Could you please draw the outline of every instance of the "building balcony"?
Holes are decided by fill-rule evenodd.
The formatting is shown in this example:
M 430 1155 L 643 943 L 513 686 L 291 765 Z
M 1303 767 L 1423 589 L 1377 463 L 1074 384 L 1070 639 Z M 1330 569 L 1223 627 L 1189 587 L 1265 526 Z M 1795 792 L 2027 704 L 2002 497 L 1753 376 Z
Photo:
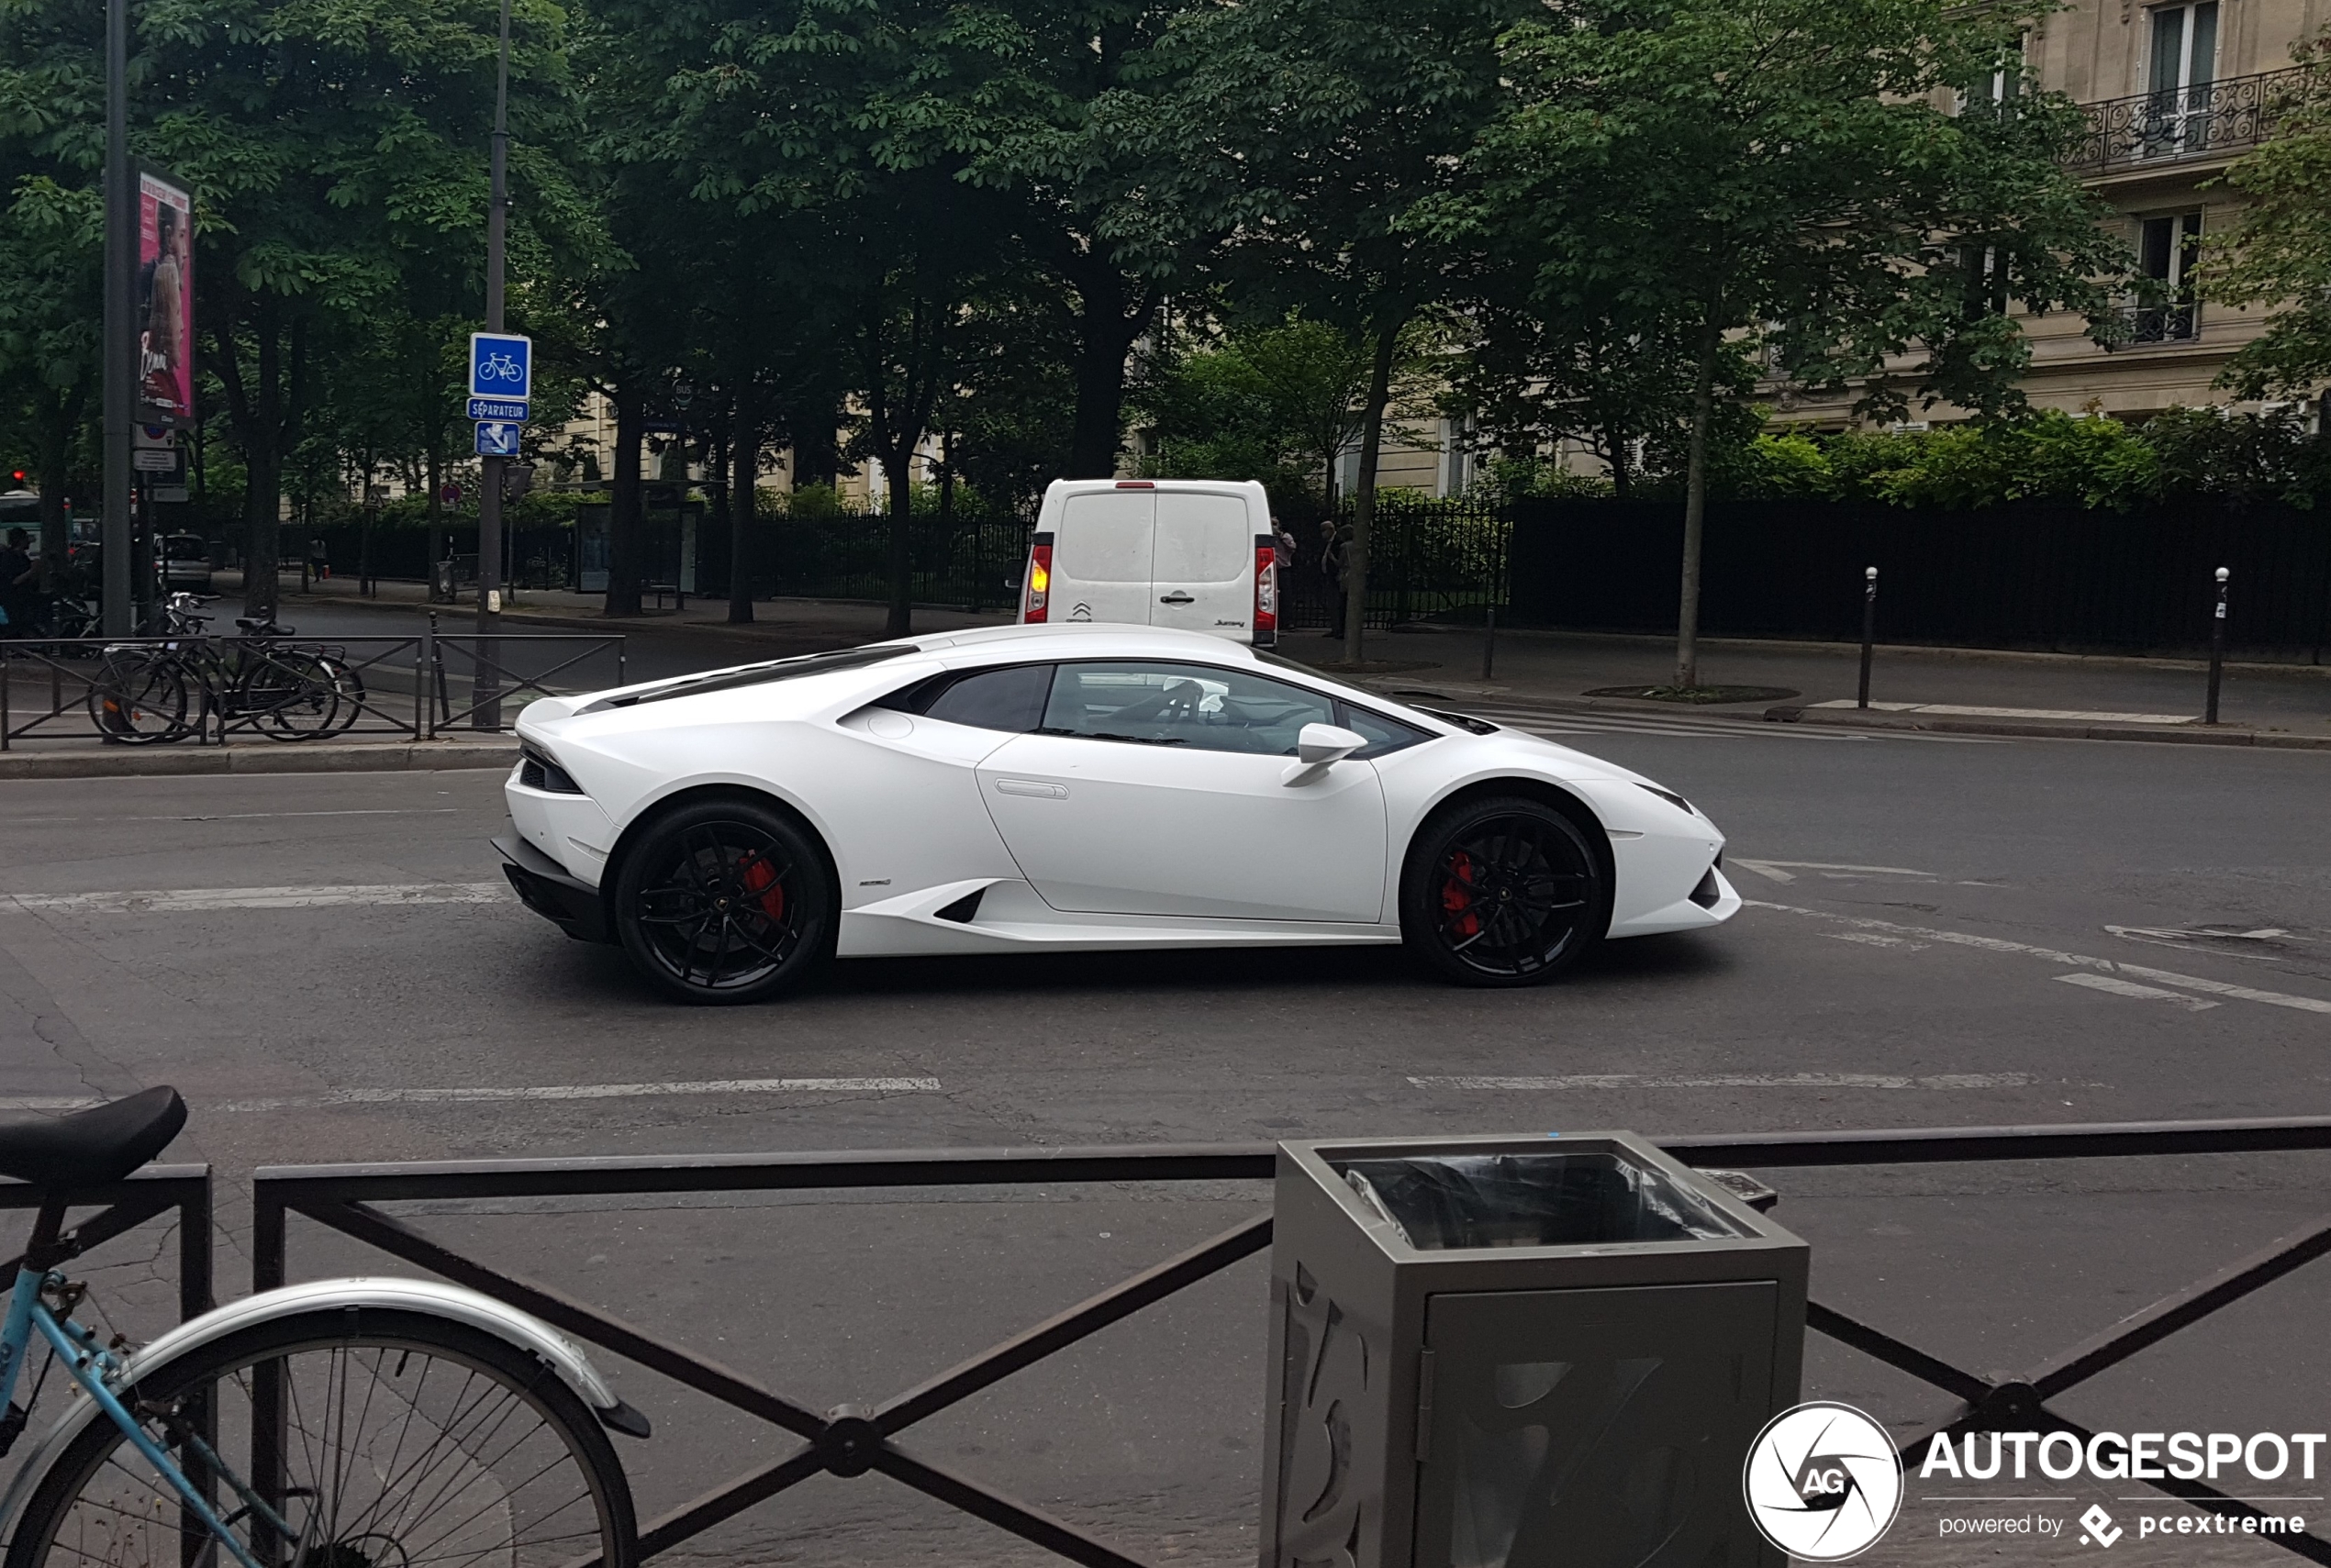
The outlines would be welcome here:
M 2085 176 L 2097 177 L 2201 161 L 2231 159 L 2270 139 L 2285 96 L 2303 72 L 2292 69 L 2225 79 L 2193 87 L 2137 95 L 2081 106 L 2088 130 L 2064 161 L 2067 167 Z
M 2192 342 L 2200 337 L 2199 306 L 2192 302 L 2125 306 L 2119 311 L 2124 335 L 2110 347 L 2119 349 Z

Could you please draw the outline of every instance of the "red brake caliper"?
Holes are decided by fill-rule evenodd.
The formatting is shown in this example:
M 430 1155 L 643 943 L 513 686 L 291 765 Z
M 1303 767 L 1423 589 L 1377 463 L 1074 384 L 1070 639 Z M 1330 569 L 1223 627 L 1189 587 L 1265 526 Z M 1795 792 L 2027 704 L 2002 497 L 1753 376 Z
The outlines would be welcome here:
M 1444 915 L 1451 917 L 1447 929 L 1454 936 L 1470 938 L 1479 930 L 1479 916 L 1472 910 L 1473 864 L 1467 853 L 1460 851 L 1451 856 L 1442 895 Z
M 748 895 L 758 895 L 759 908 L 773 921 L 782 923 L 785 899 L 776 873 L 764 857 L 753 861 L 745 868 L 741 880 Z

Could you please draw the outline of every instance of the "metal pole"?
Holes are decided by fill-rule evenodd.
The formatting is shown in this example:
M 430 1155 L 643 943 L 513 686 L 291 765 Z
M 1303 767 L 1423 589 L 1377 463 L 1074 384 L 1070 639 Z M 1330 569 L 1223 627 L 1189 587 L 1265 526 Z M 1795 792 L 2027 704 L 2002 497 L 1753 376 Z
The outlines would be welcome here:
M 1879 570 L 1874 565 L 1867 568 L 1857 706 L 1864 710 L 1869 706 L 1869 699 L 1874 643 L 1875 614 L 1878 593 Z
M 102 627 L 106 637 L 125 637 L 133 634 L 135 589 L 130 489 L 132 428 L 136 409 L 136 340 L 131 319 L 135 277 L 137 205 L 127 144 L 126 61 L 128 24 L 127 0 L 106 0 L 106 109 L 105 184 L 102 419 L 103 508 Z
M 1485 683 L 1493 679 L 1494 655 L 1496 641 L 1496 605 L 1491 603 L 1486 606 L 1485 636 L 1483 644 L 1481 678 Z
M 2227 584 L 2231 574 L 2228 569 L 2221 567 L 2215 571 L 2216 596 L 2213 619 L 2205 717 L 2205 724 L 2214 726 L 2219 723 L 2220 699 L 2227 614 Z
M 504 459 L 490 456 L 483 460 L 479 517 L 477 643 L 474 681 L 472 728 L 496 731 L 501 728 L 498 696 L 498 645 L 490 640 L 498 630 L 502 593 L 502 520 Z M 500 333 L 505 328 L 505 239 L 507 200 L 507 107 L 510 28 L 510 0 L 501 0 L 499 50 L 495 124 L 491 140 L 489 211 L 487 216 L 486 330 Z

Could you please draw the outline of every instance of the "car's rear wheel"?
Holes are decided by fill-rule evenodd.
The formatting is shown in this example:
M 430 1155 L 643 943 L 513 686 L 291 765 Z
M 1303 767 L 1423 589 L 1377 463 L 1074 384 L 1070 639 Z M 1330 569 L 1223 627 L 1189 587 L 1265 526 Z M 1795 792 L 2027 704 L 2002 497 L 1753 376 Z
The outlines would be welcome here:
M 668 994 L 694 1004 L 730 1004 L 761 1000 L 795 987 L 820 968 L 833 951 L 836 898 L 823 853 L 809 834 L 783 812 L 747 797 L 725 796 L 684 803 L 652 822 L 622 862 L 615 889 L 616 924 L 621 943 L 639 968 Z
M 1493 797 L 1464 802 L 1433 816 L 1418 833 L 1402 875 L 1401 915 L 1404 940 L 1423 962 L 1451 982 L 1478 986 L 1524 986 L 1548 981 L 1573 965 L 1607 928 L 1610 893 L 1600 862 L 1578 827 L 1555 807 L 1527 797 Z

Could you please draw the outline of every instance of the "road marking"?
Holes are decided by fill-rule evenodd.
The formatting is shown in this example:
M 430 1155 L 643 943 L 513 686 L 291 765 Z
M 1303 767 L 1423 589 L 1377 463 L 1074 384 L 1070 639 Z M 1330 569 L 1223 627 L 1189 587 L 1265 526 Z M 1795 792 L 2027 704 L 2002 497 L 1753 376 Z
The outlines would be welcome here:
M 1990 745 L 2012 743 L 2001 739 L 1909 731 L 1841 731 L 1770 724 L 1746 717 L 1709 716 L 1696 720 L 1652 714 L 1614 717 L 1562 710 L 1527 709 L 1496 702 L 1467 704 L 1455 698 L 1428 700 L 1426 706 L 1444 706 L 1550 739 L 1567 736 L 1623 734 L 1727 739 L 1791 739 L 1862 743 L 1880 740 Z
M 2006 953 L 2041 958 L 2052 963 L 2139 977 L 2179 988 L 2331 1016 L 2331 1001 L 2273 992 L 1986 936 L 1902 924 L 1757 900 L 1743 900 L 1746 906 L 1836 922 L 1855 928 Z
M 106 1102 L 95 1097 L 30 1096 L 27 1097 L 0 1097 L 0 1110 L 30 1112 L 72 1111 L 94 1107 Z
M 1417 1088 L 1522 1091 L 1587 1089 L 1740 1088 L 1835 1088 L 1965 1090 L 2025 1086 L 2036 1081 L 2032 1073 L 2012 1073 L 1916 1075 L 1859 1073 L 1741 1074 L 1735 1073 L 1656 1075 L 1653 1074 L 1474 1075 L 1411 1076 L 1407 1081 Z
M 1913 951 L 1924 951 L 1931 944 L 1911 941 L 1902 938 L 1874 933 L 1855 932 L 1822 933 L 1827 939 L 1860 944 Z
M 350 1105 L 440 1104 L 487 1104 L 738 1094 L 821 1093 L 935 1093 L 942 1090 L 940 1080 L 927 1077 L 827 1077 L 630 1083 L 509 1087 L 433 1087 L 336 1090 L 314 1096 L 241 1101 L 207 1107 L 227 1112 Z
M 2163 1001 L 2190 1011 L 2208 1010 L 2221 1005 L 2216 1001 L 2138 984 L 2109 975 L 2077 972 L 2055 977 L 2060 982 L 2096 991 L 2131 998 Z
M 2069 710 L 2041 710 L 2011 707 L 1888 702 L 1872 702 L 1867 706 L 1873 711 L 1959 717 L 2157 725 L 2189 725 L 2196 722 L 2196 716 L 2190 714 L 2178 715 Z M 1854 699 L 1835 699 L 1807 705 L 1817 709 L 1844 709 L 1860 706 Z
M 1869 875 L 1897 876 L 1930 880 L 1935 879 L 1938 873 L 1905 868 L 1824 862 L 1808 862 L 1734 857 L 1729 863 L 1743 867 L 1776 882 L 1785 884 L 1797 880 L 1796 873 L 1802 871 L 1835 873 L 1832 879 L 1844 879 Z
M 223 888 L 0 895 L 0 906 L 32 912 L 121 914 L 361 906 L 480 904 L 513 901 L 513 895 L 505 883 L 481 882 L 429 884 Z
M 362 808 L 284 812 L 253 812 L 194 815 L 161 815 L 46 817 L 13 819 L 16 825 L 53 824 L 92 822 L 204 822 L 302 817 L 352 817 L 391 815 L 458 814 L 466 810 L 486 811 L 498 807 L 482 806 L 467 808 Z

